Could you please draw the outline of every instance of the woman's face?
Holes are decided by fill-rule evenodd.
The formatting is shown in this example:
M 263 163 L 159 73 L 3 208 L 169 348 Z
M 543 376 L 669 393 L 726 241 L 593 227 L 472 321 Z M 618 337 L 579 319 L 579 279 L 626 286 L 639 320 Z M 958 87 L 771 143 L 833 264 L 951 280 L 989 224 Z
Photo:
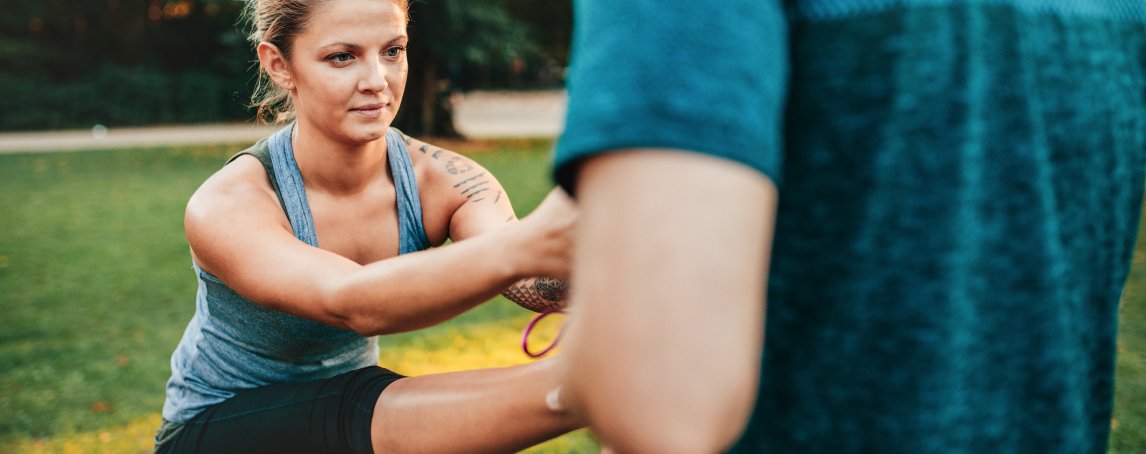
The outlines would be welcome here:
M 302 33 L 295 38 L 289 62 L 292 84 L 290 90 L 299 123 L 307 123 L 335 140 L 352 143 L 364 143 L 384 136 L 401 103 L 408 72 L 406 49 L 408 39 L 405 13 L 391 0 L 332 0 L 315 9 Z

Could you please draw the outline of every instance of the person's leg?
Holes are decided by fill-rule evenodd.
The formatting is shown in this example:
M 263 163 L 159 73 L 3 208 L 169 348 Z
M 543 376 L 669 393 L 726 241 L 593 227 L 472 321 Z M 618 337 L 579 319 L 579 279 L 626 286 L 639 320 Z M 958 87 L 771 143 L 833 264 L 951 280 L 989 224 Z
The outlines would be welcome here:
M 368 367 L 329 378 L 306 382 L 276 384 L 241 392 L 221 403 L 207 408 L 181 426 L 174 435 L 156 438 L 163 444 L 157 446 L 156 453 L 309 453 L 371 453 L 371 421 L 375 403 L 384 389 L 403 376 L 378 367 Z
M 546 405 L 546 394 L 558 386 L 553 361 L 540 361 L 530 364 L 506 368 L 468 371 L 404 378 L 395 382 L 378 398 L 373 417 L 371 434 L 375 453 L 431 452 L 438 453 L 462 452 L 471 453 L 494 452 L 513 452 L 578 428 L 580 424 L 568 415 L 550 411 Z

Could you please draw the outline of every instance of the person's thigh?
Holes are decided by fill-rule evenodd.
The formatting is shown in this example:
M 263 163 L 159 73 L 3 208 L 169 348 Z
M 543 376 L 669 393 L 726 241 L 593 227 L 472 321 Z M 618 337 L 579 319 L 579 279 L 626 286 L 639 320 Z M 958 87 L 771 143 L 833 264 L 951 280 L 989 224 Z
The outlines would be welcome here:
M 371 453 L 371 422 L 376 402 L 384 389 L 403 376 L 379 367 L 367 367 L 330 378 L 307 382 L 277 384 L 242 392 L 222 403 L 208 408 L 186 423 L 175 437 L 156 452 L 166 453 Z
M 550 359 L 524 365 L 504 368 L 475 370 L 410 377 L 396 383 L 380 395 L 374 415 L 373 436 L 375 452 L 384 453 L 424 452 L 443 453 L 493 453 L 516 452 L 581 426 L 569 413 L 551 411 L 546 404 L 546 395 L 559 386 L 555 365 Z

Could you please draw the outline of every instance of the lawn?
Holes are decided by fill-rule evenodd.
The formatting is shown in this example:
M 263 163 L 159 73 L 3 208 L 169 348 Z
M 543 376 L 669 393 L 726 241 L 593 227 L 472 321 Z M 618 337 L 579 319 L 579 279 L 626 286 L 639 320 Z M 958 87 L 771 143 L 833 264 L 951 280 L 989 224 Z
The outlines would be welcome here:
M 153 431 L 158 423 L 169 356 L 192 312 L 195 286 L 182 227 L 182 208 L 193 189 L 240 146 L 231 145 L 43 154 L 0 155 L 0 453 L 51 452 L 149 453 Z M 524 363 L 528 360 L 517 349 L 517 335 L 531 314 L 499 298 L 445 324 L 419 332 L 382 337 L 382 363 L 407 375 Z M 1116 401 L 1110 452 L 1146 452 L 1146 249 L 1139 245 L 1122 307 Z M 546 174 L 550 142 L 524 140 L 453 144 L 453 148 L 471 155 L 500 177 L 520 216 L 531 211 L 550 187 Z M 584 432 L 576 432 L 536 448 L 530 452 L 594 452 L 599 446 Z

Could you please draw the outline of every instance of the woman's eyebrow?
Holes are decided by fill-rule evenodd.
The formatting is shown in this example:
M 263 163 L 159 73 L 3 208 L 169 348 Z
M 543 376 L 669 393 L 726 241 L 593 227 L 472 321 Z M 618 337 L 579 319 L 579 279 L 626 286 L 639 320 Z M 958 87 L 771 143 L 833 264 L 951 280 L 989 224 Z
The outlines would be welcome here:
M 344 48 L 356 51 L 361 49 L 361 46 L 357 44 L 344 42 L 336 42 L 328 44 L 319 47 L 319 49 L 325 49 L 333 47 Z
M 333 47 L 344 48 L 354 51 L 362 50 L 363 46 L 358 44 L 347 42 L 333 42 L 328 44 L 320 46 L 319 49 L 325 49 Z M 408 41 L 408 35 L 400 35 L 386 42 L 386 46 L 394 45 Z

